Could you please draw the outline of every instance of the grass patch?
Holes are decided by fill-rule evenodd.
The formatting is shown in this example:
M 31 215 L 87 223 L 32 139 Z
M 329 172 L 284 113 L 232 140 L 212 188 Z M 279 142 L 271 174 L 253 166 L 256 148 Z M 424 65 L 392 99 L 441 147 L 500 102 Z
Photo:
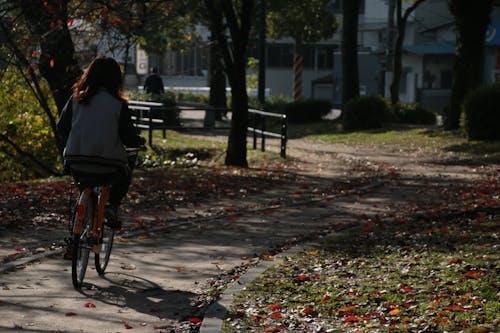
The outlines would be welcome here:
M 468 141 L 460 131 L 445 131 L 441 128 L 429 127 L 420 127 L 399 125 L 389 126 L 379 129 L 361 131 L 345 132 L 337 122 L 326 121 L 318 123 L 303 125 L 289 125 L 289 138 L 302 138 L 312 140 L 319 140 L 327 143 L 338 144 L 344 144 L 354 146 L 364 146 L 381 147 L 395 151 L 411 152 L 416 150 L 432 152 L 452 152 L 461 154 L 466 158 L 477 158 L 486 163 L 496 163 L 500 162 L 500 141 Z
M 166 138 L 163 138 L 160 130 L 153 133 L 153 148 L 149 147 L 146 152 L 140 153 L 138 165 L 143 168 L 160 167 L 166 166 L 223 165 L 225 159 L 227 143 L 210 140 L 210 136 L 206 139 L 191 136 L 178 132 L 170 130 L 166 132 Z M 263 152 L 258 149 L 247 149 L 247 160 L 250 167 L 255 167 L 260 168 L 280 164 L 288 164 L 290 160 L 285 160 L 281 158 L 278 152 L 267 151 Z
M 499 287 L 500 257 L 498 235 L 500 231 L 500 183 L 498 179 L 486 178 L 471 184 L 447 184 L 425 188 L 427 201 L 413 201 L 396 205 L 382 216 L 362 216 L 359 228 L 335 235 L 315 246 L 289 257 L 264 273 L 235 298 L 223 325 L 223 332 L 466 332 L 498 332 L 500 321 L 498 317 L 500 310 Z
M 317 332 L 313 328 L 323 332 L 413 332 L 432 331 L 493 332 L 498 330 L 500 305 L 498 298 L 498 263 L 500 259 L 496 237 L 486 232 L 489 224 L 494 224 L 498 232 L 498 220 L 473 228 L 469 223 L 456 228 L 452 232 L 434 231 L 429 236 L 429 228 L 425 227 L 421 231 L 403 232 L 399 226 L 384 225 L 383 231 L 366 233 L 352 232 L 326 241 L 319 246 L 297 254 L 269 270 L 236 298 L 225 322 L 223 332 Z M 475 238 L 463 241 L 464 231 Z

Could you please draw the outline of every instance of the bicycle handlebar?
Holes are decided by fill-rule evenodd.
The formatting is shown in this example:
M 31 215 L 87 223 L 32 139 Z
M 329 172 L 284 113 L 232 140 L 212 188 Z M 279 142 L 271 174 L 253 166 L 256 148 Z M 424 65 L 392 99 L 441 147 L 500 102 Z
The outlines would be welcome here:
M 143 146 L 137 147 L 126 147 L 125 149 L 127 153 L 137 153 L 141 151 L 146 151 L 147 149 L 147 148 L 144 144 Z

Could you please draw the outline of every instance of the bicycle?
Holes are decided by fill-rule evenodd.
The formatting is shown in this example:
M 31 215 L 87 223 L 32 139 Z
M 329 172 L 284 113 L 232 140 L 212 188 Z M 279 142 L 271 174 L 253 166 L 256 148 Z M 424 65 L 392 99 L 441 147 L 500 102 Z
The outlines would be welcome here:
M 87 174 L 83 176 L 76 171 L 73 172 L 80 191 L 74 211 L 70 228 L 72 233 L 71 241 L 72 279 L 72 283 L 76 289 L 81 289 L 86 273 L 90 252 L 94 252 L 95 256 L 95 267 L 98 274 L 103 276 L 108 265 L 114 240 L 115 230 L 105 223 L 104 212 L 109 196 L 110 187 L 114 176 L 116 172 L 100 174 Z M 134 166 L 139 151 L 144 150 L 144 146 L 139 148 L 128 148 L 127 151 L 129 155 L 129 165 Z

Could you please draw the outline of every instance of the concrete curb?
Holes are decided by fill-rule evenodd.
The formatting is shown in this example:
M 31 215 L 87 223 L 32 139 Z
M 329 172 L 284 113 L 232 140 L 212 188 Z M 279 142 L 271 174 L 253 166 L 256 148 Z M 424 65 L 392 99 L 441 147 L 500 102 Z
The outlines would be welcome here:
M 272 261 L 262 260 L 255 266 L 251 268 L 240 278 L 229 284 L 227 288 L 217 301 L 210 305 L 205 314 L 199 333 L 220 333 L 224 318 L 230 306 L 233 302 L 234 295 L 239 293 L 266 270 L 277 264 L 285 258 L 315 244 L 316 243 L 307 243 L 303 244 L 297 245 L 274 256 Z
M 18 267 L 37 260 L 46 257 L 54 255 L 63 253 L 64 249 L 63 248 L 59 248 L 54 250 L 48 251 L 30 256 L 18 259 L 14 261 L 10 262 L 0 265 L 0 273 L 4 273 L 3 272 L 17 269 Z
M 199 333 L 220 333 L 224 318 L 229 308 L 233 302 L 234 296 L 243 290 L 266 270 L 277 264 L 286 257 L 294 254 L 304 249 L 315 245 L 317 242 L 307 242 L 302 244 L 298 244 L 282 252 L 277 254 L 273 257 L 273 261 L 261 261 L 255 266 L 251 268 L 239 279 L 230 283 L 218 300 L 210 305 L 206 312 L 201 325 Z M 365 191 L 382 186 L 386 183 L 382 181 L 377 181 L 359 188 L 358 191 Z M 308 203 L 316 202 L 341 196 L 346 196 L 353 193 L 349 192 L 342 195 L 336 195 L 328 196 L 320 199 L 304 200 Z M 329 236 L 339 233 L 346 232 L 347 230 L 359 228 L 358 226 L 354 226 L 334 232 Z

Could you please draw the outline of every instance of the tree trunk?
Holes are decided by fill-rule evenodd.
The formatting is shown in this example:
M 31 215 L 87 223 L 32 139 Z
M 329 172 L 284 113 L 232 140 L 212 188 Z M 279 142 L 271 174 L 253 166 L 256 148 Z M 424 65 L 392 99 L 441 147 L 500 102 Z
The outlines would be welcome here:
M 342 103 L 345 104 L 350 100 L 359 97 L 359 74 L 358 63 L 357 44 L 358 22 L 358 16 L 360 5 L 360 0 L 352 0 L 348 1 L 344 1 L 343 25 L 342 50 L 342 70 L 343 74 L 342 83 Z
M 246 141 L 247 137 L 248 115 L 248 98 L 246 88 L 246 51 L 248 44 L 249 35 L 252 24 L 252 14 L 255 7 L 255 0 L 243 0 L 239 2 L 238 17 L 235 10 L 236 3 L 229 0 L 204 0 L 209 13 L 211 29 L 215 33 L 223 58 L 224 69 L 228 77 L 232 92 L 232 116 L 230 133 L 228 139 L 228 146 L 226 155 L 225 164 L 243 167 L 248 167 L 247 156 L 247 148 Z M 226 35 L 226 29 L 229 30 L 232 43 L 228 44 L 228 39 Z M 226 25 L 221 23 L 226 19 Z
M 224 72 L 224 68 L 222 62 L 222 55 L 216 40 L 214 32 L 213 34 L 212 32 L 210 48 L 209 69 L 209 84 L 210 88 L 209 97 L 209 105 L 216 107 L 224 108 L 227 107 L 226 86 L 226 77 Z M 221 120 L 223 115 L 219 111 L 215 113 L 215 120 Z
M 399 102 L 399 98 L 400 86 L 402 71 L 402 53 L 407 21 L 410 15 L 424 0 L 418 0 L 413 3 L 413 5 L 406 9 L 402 16 L 402 0 L 396 0 L 397 29 L 397 36 L 394 48 L 393 80 L 390 87 L 392 108 L 396 108 Z
M 396 0 L 397 33 L 396 41 L 394 47 L 393 72 L 393 79 L 390 88 L 391 104 L 392 108 L 396 108 L 399 101 L 400 83 L 401 79 L 402 67 L 402 49 L 404 38 L 406 23 L 402 17 L 402 0 Z
M 41 51 L 39 63 L 39 70 L 42 76 L 47 80 L 53 95 L 58 111 L 61 111 L 71 94 L 71 88 L 81 73 L 77 61 L 73 42 L 70 35 L 67 24 L 68 17 L 67 12 L 67 1 L 54 0 L 50 1 L 34 0 L 21 0 L 21 4 L 26 18 L 30 25 L 33 35 L 39 36 L 39 40 Z
M 454 81 L 453 82 L 450 103 L 444 125 L 446 130 L 451 130 L 459 128 L 462 103 L 466 94 L 480 85 L 483 79 L 484 51 L 484 40 L 487 28 L 490 21 L 489 15 L 492 9 L 492 0 L 482 0 L 478 1 L 462 0 L 448 0 L 450 9 L 455 17 L 456 27 L 456 49 L 453 72 Z
M 233 72 L 233 78 L 231 86 L 232 90 L 231 100 L 232 102 L 232 112 L 231 127 L 228 139 L 227 153 L 226 155 L 225 164 L 243 167 L 248 167 L 247 156 L 247 138 L 248 116 L 248 97 L 246 89 L 246 81 L 245 64 L 240 61 L 236 61 L 232 70 Z

